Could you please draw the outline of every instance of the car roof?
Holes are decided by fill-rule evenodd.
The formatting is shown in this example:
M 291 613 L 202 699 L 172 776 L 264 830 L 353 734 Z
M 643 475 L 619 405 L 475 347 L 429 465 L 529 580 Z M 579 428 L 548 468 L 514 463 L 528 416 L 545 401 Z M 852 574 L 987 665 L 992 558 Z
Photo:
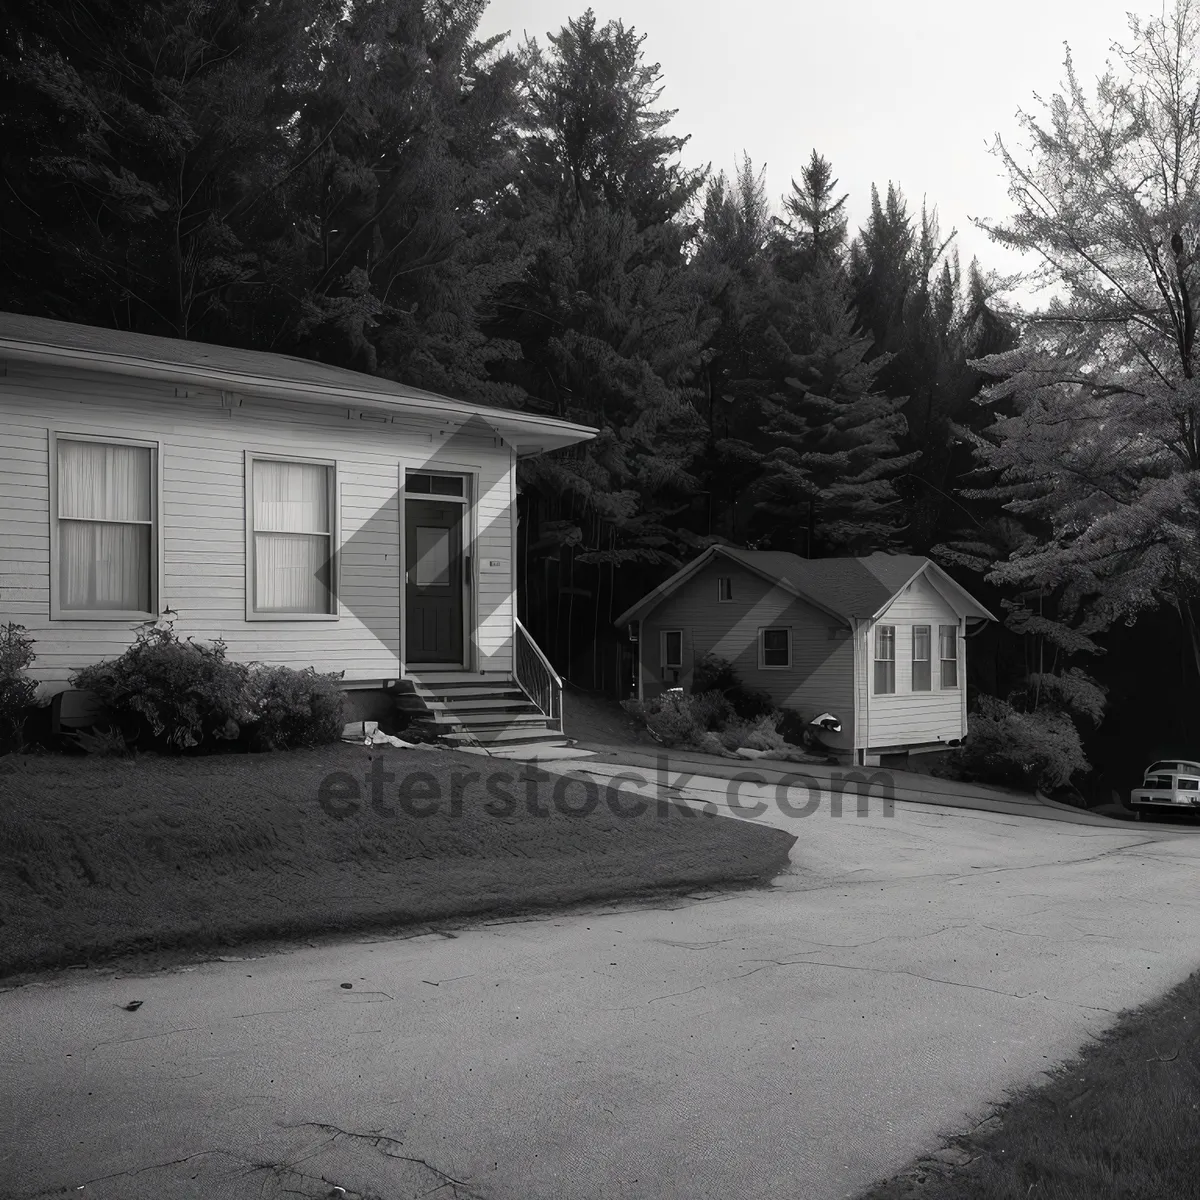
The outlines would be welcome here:
M 1200 773 L 1200 762 L 1176 758 L 1155 760 L 1146 770 L 1146 774 L 1157 771 L 1190 771 Z

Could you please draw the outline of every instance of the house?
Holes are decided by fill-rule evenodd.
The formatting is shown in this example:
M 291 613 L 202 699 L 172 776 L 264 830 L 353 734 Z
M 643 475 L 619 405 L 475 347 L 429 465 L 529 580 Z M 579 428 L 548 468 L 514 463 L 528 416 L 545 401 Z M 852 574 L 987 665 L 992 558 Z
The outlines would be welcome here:
M 36 640 L 34 673 L 45 695 L 66 689 L 73 669 L 121 654 L 144 625 L 171 611 L 179 635 L 226 642 L 230 658 L 342 673 L 353 716 L 378 716 L 397 704 L 446 729 L 493 741 L 561 740 L 561 682 L 517 618 L 515 603 L 516 465 L 519 459 L 591 439 L 597 431 L 561 420 L 453 400 L 380 378 L 295 357 L 104 329 L 0 312 L 0 621 L 22 623 Z
M 744 686 L 768 693 L 779 707 L 799 712 L 806 721 L 830 713 L 840 722 L 840 731 L 822 730 L 819 736 L 830 749 L 859 764 L 896 763 L 909 753 L 956 745 L 967 733 L 965 641 L 994 616 L 927 557 L 878 553 L 864 558 L 805 559 L 791 553 L 712 546 L 616 619 L 638 639 L 638 698 L 648 698 L 670 687 L 690 688 L 696 661 L 708 651 L 731 661 Z

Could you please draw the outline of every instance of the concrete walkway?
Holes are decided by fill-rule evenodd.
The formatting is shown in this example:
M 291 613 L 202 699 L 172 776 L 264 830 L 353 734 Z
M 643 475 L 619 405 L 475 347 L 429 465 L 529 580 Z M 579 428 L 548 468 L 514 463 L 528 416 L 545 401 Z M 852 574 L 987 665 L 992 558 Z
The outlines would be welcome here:
M 1191 829 L 1122 824 L 1013 797 L 913 796 L 902 779 L 890 816 L 875 798 L 862 818 L 849 797 L 834 818 L 828 788 L 810 817 L 792 817 L 774 801 L 775 775 L 764 785 L 740 782 L 738 796 L 772 801 L 758 819 L 787 822 L 798 835 L 790 870 L 769 890 L 559 914 L 400 940 L 366 939 L 137 978 L 93 975 L 0 993 L 0 1106 L 10 1126 L 0 1149 L 0 1197 L 75 1195 L 110 1200 L 308 1196 L 463 1197 L 497 1200 L 760 1200 L 845 1198 L 935 1146 L 941 1134 L 978 1122 L 1011 1085 L 1030 1082 L 1131 1006 L 1151 1000 L 1200 965 L 1200 842 Z M 729 774 L 712 770 L 683 788 L 700 800 L 728 804 Z M 597 756 L 553 769 L 592 772 L 597 787 L 636 767 Z M 809 792 L 784 789 L 784 800 L 800 808 Z

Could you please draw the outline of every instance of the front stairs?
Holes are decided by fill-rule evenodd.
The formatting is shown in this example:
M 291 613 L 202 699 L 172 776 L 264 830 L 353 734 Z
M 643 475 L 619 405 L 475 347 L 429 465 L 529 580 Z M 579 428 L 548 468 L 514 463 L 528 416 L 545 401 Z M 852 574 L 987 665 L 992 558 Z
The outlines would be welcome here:
M 534 704 L 514 679 L 500 675 L 490 678 L 475 673 L 426 671 L 399 681 L 392 689 L 398 709 L 410 717 L 410 726 L 433 735 L 446 746 L 482 746 L 489 749 L 536 746 L 561 747 L 570 743 L 553 721 Z

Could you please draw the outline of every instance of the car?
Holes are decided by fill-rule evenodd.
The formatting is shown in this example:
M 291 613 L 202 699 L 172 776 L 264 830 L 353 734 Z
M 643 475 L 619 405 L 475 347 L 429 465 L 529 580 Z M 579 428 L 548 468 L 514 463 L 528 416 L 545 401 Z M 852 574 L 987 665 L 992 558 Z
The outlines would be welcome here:
M 1127 806 L 1140 821 L 1148 813 L 1169 811 L 1200 811 L 1200 762 L 1175 759 L 1155 761 L 1147 768 L 1140 786 L 1132 790 Z

